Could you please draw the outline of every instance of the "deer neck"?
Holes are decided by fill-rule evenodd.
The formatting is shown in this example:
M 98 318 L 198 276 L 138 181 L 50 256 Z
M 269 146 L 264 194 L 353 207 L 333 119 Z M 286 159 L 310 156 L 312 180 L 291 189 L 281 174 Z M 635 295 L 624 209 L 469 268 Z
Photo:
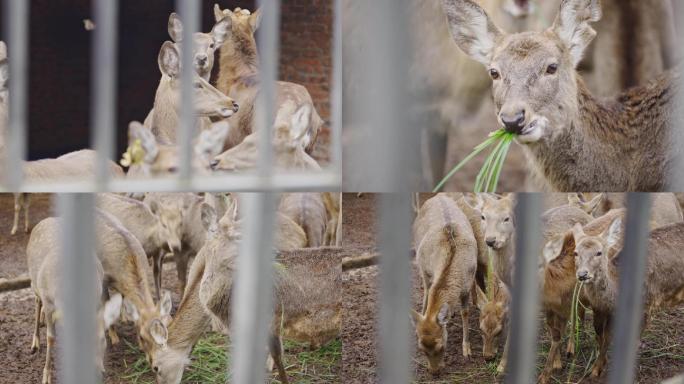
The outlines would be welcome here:
M 597 307 L 600 311 L 602 309 L 611 313 L 615 309 L 617 301 L 617 281 L 611 277 L 611 271 L 609 270 L 608 261 L 604 259 L 601 266 L 595 275 L 593 281 L 589 283 L 586 291 L 593 307 Z
M 510 290 L 513 282 L 513 267 L 515 251 L 515 236 L 511 236 L 507 243 L 501 249 L 491 249 L 494 265 L 494 270 L 499 280 Z
M 195 267 L 194 265 L 191 273 L 190 280 L 180 305 L 169 327 L 168 345 L 172 348 L 190 351 L 203 334 L 210 327 L 210 318 L 202 306 L 199 296 L 199 291 L 201 279 L 204 271 L 205 260 L 198 257 L 194 263 L 200 263 Z
M 176 143 L 176 131 L 179 124 L 179 117 L 177 109 L 178 101 L 178 92 L 173 83 L 175 80 L 165 75 L 162 75 L 155 97 L 151 129 L 158 141 L 171 144 Z
M 239 97 L 241 93 L 252 89 L 258 87 L 259 67 L 259 59 L 256 47 L 249 42 L 243 39 L 237 39 L 236 46 L 225 46 L 220 49 L 220 70 L 217 82 L 217 88 L 224 93 L 231 97 Z

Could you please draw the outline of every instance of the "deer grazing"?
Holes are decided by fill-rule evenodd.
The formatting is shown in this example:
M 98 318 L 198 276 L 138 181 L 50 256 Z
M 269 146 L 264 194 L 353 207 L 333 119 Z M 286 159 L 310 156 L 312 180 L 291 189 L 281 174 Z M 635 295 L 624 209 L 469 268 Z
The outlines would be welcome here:
M 607 363 L 607 353 L 611 337 L 611 319 L 617 306 L 617 300 L 619 284 L 618 267 L 622 245 L 622 217 L 617 217 L 607 229 L 597 235 L 587 234 L 581 226 L 573 227 L 573 233 L 576 243 L 575 249 L 577 273 L 577 279 L 584 283 L 588 300 L 599 322 L 595 321 L 595 326 L 599 348 L 599 354 L 592 370 L 592 376 L 596 377 L 602 374 Z M 649 235 L 644 297 L 645 307 L 643 328 L 647 327 L 650 319 L 657 310 L 681 305 L 684 301 L 684 259 L 679 251 L 684 243 L 684 222 L 653 229 Z
M 140 242 L 146 255 L 152 259 L 155 290 L 157 301 L 161 296 L 161 281 L 163 256 L 167 252 L 175 253 L 181 250 L 181 215 L 161 215 L 159 204 L 154 202 L 148 206 L 137 200 L 123 196 L 112 194 L 99 194 L 97 200 L 97 207 L 117 218 L 130 233 Z
M 64 313 L 60 298 L 60 282 L 62 278 L 60 265 L 61 253 L 60 239 L 61 229 L 64 225 L 59 218 L 52 217 L 43 220 L 37 224 L 32 232 L 26 249 L 28 269 L 31 280 L 31 287 L 35 295 L 35 325 L 31 348 L 32 354 L 40 349 L 40 323 L 43 316 L 46 327 L 47 347 L 42 383 L 47 384 L 52 382 L 51 378 L 52 356 L 56 335 L 55 330 L 56 324 L 62 321 Z M 121 294 L 115 294 L 104 304 L 101 300 L 98 305 L 96 320 L 96 333 L 97 347 L 93 362 L 100 372 L 104 372 L 103 358 L 106 348 L 105 332 L 119 317 L 121 309 L 122 299 Z M 95 278 L 92 288 L 99 300 L 102 296 L 103 268 L 97 259 L 93 254 L 93 264 L 95 268 Z
M 325 246 L 325 239 L 328 221 L 326 208 L 324 203 L 322 194 L 318 193 L 289 193 L 283 195 L 277 210 L 299 225 L 306 233 L 307 241 L 306 248 Z
M 124 312 L 128 318 L 134 322 L 138 331 L 139 344 L 143 352 L 147 354 L 156 346 L 161 346 L 167 332 L 166 326 L 168 322 L 172 304 L 170 293 L 166 291 L 162 293 L 159 303 L 155 304 L 151 294 L 148 282 L 147 257 L 139 241 L 111 214 L 96 208 L 97 255 L 102 265 L 104 272 L 106 287 L 121 293 L 124 299 Z M 112 329 L 110 336 L 114 345 L 118 342 L 118 337 Z M 109 291 L 105 290 L 105 296 Z
M 438 195 L 423 204 L 414 223 L 413 228 L 417 262 L 420 268 L 423 285 L 423 298 L 422 313 L 411 310 L 411 317 L 415 325 L 418 342 L 418 349 L 424 352 L 427 358 L 429 371 L 436 374 L 443 368 L 447 341 L 447 323 L 454 307 L 460 305 L 463 330 L 462 350 L 465 358 L 471 358 L 468 323 L 471 294 L 475 284 L 475 276 L 477 265 L 477 244 L 471 227 L 466 217 L 453 199 L 444 195 Z
M 517 134 L 517 141 L 522 145 L 534 173 L 541 175 L 547 184 L 559 191 L 615 190 L 630 191 L 657 191 L 665 188 L 673 157 L 670 136 L 675 128 L 673 106 L 678 75 L 668 71 L 649 84 L 628 90 L 612 100 L 599 100 L 590 93 L 576 70 L 585 50 L 596 34 L 590 23 L 600 20 L 602 13 L 598 0 L 563 0 L 556 20 L 551 28 L 541 32 L 530 32 L 507 35 L 496 26 L 482 8 L 471 0 L 442 0 L 455 42 L 466 54 L 486 65 L 493 81 L 493 91 L 498 119 L 506 130 Z
M 305 151 L 306 131 L 309 121 L 309 106 L 305 105 L 291 115 L 291 121 L 287 124 L 274 126 L 273 139 L 273 149 L 274 165 L 275 169 L 294 170 L 307 170 L 316 171 L 321 169 L 318 163 Z M 212 171 L 243 171 L 253 169 L 257 166 L 260 132 L 254 132 L 248 136 L 238 145 L 215 157 L 210 164 Z
M 254 34 L 259 26 L 261 15 L 261 10 L 251 13 L 247 10 L 238 8 L 233 11 L 226 9 L 222 11 L 217 3 L 214 8 L 216 22 L 229 22 L 228 33 L 225 42 L 220 48 L 219 73 L 217 81 L 217 87 L 220 91 L 234 99 L 239 101 L 242 107 L 231 121 L 235 121 L 235 129 L 231 130 L 225 149 L 234 147 L 254 131 L 254 115 L 256 99 L 260 89 L 259 78 L 259 59 Z M 291 120 L 291 115 L 305 106 L 308 115 L 302 143 L 307 153 L 312 153 L 323 121 L 315 110 L 311 96 L 305 87 L 294 83 L 278 81 L 276 85 L 276 110 L 271 123 L 276 126 L 281 126 Z

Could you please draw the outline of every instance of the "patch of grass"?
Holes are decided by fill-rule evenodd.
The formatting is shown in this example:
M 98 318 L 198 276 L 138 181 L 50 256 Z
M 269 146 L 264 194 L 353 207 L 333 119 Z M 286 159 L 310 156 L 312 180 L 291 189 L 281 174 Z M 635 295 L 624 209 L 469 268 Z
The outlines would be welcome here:
M 291 382 L 306 384 L 339 382 L 338 373 L 342 352 L 342 342 L 338 339 L 314 351 L 309 351 L 306 345 L 287 341 L 284 344 L 284 362 Z M 182 383 L 205 383 L 216 384 L 229 382 L 230 378 L 228 368 L 231 360 L 229 340 L 223 334 L 213 333 L 207 333 L 195 346 L 192 353 L 192 362 L 184 371 Z M 127 366 L 123 379 L 134 384 L 154 384 L 154 377 L 144 356 L 137 346 L 124 341 L 128 349 L 139 358 L 132 364 Z M 269 376 L 268 382 L 274 384 L 280 383 L 275 372 Z M 263 365 L 265 370 L 265 360 Z
M 494 145 L 494 148 L 488 156 L 475 181 L 474 192 L 478 193 L 483 192 L 496 192 L 501 171 L 506 157 L 512 143 L 517 134 L 507 132 L 502 129 L 490 134 L 487 140 L 475 147 L 472 153 L 470 154 L 447 174 L 434 189 L 433 192 L 439 192 L 444 186 L 448 180 L 474 158 L 486 149 Z

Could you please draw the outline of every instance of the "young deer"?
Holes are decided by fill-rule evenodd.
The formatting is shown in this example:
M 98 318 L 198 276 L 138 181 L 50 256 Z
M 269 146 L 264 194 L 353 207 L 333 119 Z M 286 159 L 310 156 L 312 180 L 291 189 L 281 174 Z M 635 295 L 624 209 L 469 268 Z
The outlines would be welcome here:
M 306 135 L 309 124 L 310 109 L 309 105 L 304 105 L 290 116 L 292 120 L 287 124 L 275 125 L 273 135 L 273 155 L 276 169 L 293 170 L 308 170 L 315 171 L 320 170 L 320 166 L 305 150 Z M 216 171 L 242 171 L 256 168 L 258 158 L 259 132 L 254 132 L 248 136 L 238 145 L 215 157 L 209 166 Z
M 181 60 L 179 48 L 170 41 L 166 41 L 161 47 L 158 58 L 159 67 L 162 75 L 156 92 L 152 116 L 147 125 L 152 131 L 159 142 L 163 144 L 172 145 L 177 143 L 176 132 L 179 123 L 181 76 Z M 209 129 L 212 124 L 210 118 L 226 119 L 239 111 L 239 107 L 235 101 L 221 92 L 200 76 L 194 72 L 194 107 L 197 118 L 197 133 Z
M 172 306 L 171 297 L 168 291 L 163 292 L 160 302 L 156 305 L 153 300 L 147 278 L 148 274 L 147 257 L 139 241 L 111 214 L 96 208 L 97 254 L 104 270 L 106 287 L 114 289 L 124 297 L 124 306 L 126 317 L 134 322 L 138 331 L 138 339 L 141 350 L 147 354 L 156 346 L 162 346 L 167 330 L 166 326 Z M 109 332 L 113 343 L 118 343 L 118 336 L 113 332 Z
M 233 120 L 236 126 L 231 132 L 226 143 L 226 149 L 236 146 L 254 131 L 254 118 L 255 102 L 260 89 L 259 78 L 259 59 L 254 34 L 259 26 L 261 15 L 261 10 L 251 13 L 247 10 L 237 8 L 234 12 L 227 9 L 222 11 L 217 3 L 214 8 L 216 22 L 229 22 L 228 35 L 225 42 L 220 49 L 219 73 L 217 81 L 217 88 L 227 95 L 239 101 L 242 107 Z M 315 145 L 319 131 L 323 123 L 314 106 L 311 96 L 305 87 L 294 83 L 278 81 L 276 85 L 276 110 L 271 121 L 276 127 L 291 121 L 291 115 L 304 106 L 308 107 L 307 123 L 302 144 L 307 153 L 311 153 Z
M 470 358 L 472 354 L 469 339 L 469 328 L 468 324 L 470 300 L 475 283 L 475 275 L 477 267 L 477 244 L 471 227 L 466 217 L 454 200 L 444 195 L 438 195 L 423 204 L 413 225 L 414 240 L 417 261 L 420 268 L 423 285 L 423 304 L 421 313 L 411 309 L 412 320 L 415 324 L 419 350 L 423 351 L 427 358 L 429 371 L 436 374 L 443 368 L 447 341 L 447 323 L 453 308 L 460 304 L 463 333 L 462 350 L 465 358 Z
M 508 314 L 508 309 L 510 301 L 510 294 L 507 289 L 500 281 L 494 273 L 491 277 L 491 284 L 486 288 L 490 292 L 491 298 L 478 286 L 475 287 L 477 294 L 477 298 L 476 302 L 480 312 L 479 317 L 479 327 L 482 334 L 483 346 L 483 355 L 484 359 L 489 361 L 494 360 L 498 352 L 498 347 L 496 343 L 497 337 L 505 333 L 506 328 L 505 324 Z
M 289 193 L 283 195 L 278 207 L 278 211 L 298 224 L 306 233 L 307 241 L 306 247 L 320 247 L 324 245 L 328 222 L 326 208 L 321 193 Z
M 64 310 L 60 301 L 60 282 L 62 278 L 60 264 L 61 255 L 60 236 L 63 224 L 59 218 L 50 217 L 37 224 L 30 236 L 26 251 L 29 275 L 31 279 L 31 287 L 35 295 L 35 325 L 31 348 L 32 354 L 40 349 L 40 326 L 42 314 L 45 322 L 47 333 L 47 342 L 46 359 L 43 373 L 42 384 L 52 383 L 51 376 L 52 356 L 55 340 L 55 332 L 56 324 L 62 321 Z M 103 358 L 106 348 L 105 332 L 119 317 L 121 309 L 122 299 L 120 293 L 112 296 L 106 303 L 99 301 L 96 319 L 96 332 L 97 348 L 94 362 L 101 373 L 104 371 Z M 95 267 L 95 280 L 92 287 L 98 298 L 102 297 L 103 270 L 98 260 L 94 257 L 93 263 Z
M 626 91 L 616 99 L 605 101 L 592 96 L 575 69 L 596 33 L 589 24 L 601 18 L 601 8 L 597 0 L 563 0 L 558 17 L 551 28 L 542 32 L 531 32 L 508 35 L 495 26 L 483 9 L 472 0 L 442 0 L 456 43 L 463 51 L 489 68 L 498 118 L 507 131 L 518 134 L 517 141 L 522 145 L 534 172 L 540 174 L 552 188 L 560 191 L 621 190 L 656 191 L 664 188 L 673 158 L 670 135 L 676 124 L 670 124 L 674 116 L 672 109 L 676 94 L 677 75 L 670 72 L 657 78 L 653 83 Z
M 98 194 L 97 204 L 99 208 L 117 218 L 124 226 L 141 244 L 146 255 L 153 260 L 153 272 L 156 297 L 158 301 L 161 296 L 162 258 L 166 252 L 174 253 L 181 250 L 181 216 L 160 215 L 160 207 L 154 202 L 149 207 L 138 200 L 114 194 Z
M 572 230 L 577 244 L 575 250 L 578 280 L 584 283 L 589 303 L 594 311 L 602 321 L 595 325 L 599 347 L 599 355 L 592 369 L 592 376 L 601 376 L 607 363 L 607 352 L 612 332 L 611 319 L 617 306 L 617 300 L 619 284 L 618 267 L 620 257 L 622 234 L 622 218 L 618 217 L 611 223 L 609 228 L 597 235 L 588 235 L 579 225 Z M 643 330 L 647 327 L 651 316 L 659 309 L 678 306 L 684 303 L 684 261 L 679 252 L 684 242 L 684 223 L 676 223 L 652 230 L 649 237 L 644 297 L 645 303 Z

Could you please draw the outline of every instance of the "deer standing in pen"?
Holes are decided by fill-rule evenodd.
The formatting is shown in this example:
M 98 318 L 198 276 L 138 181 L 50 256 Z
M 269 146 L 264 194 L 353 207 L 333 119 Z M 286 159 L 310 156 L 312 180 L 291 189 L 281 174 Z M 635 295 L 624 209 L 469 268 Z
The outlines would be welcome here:
M 456 44 L 466 53 L 486 66 L 493 81 L 494 100 L 499 122 L 506 130 L 517 134 L 517 140 L 523 147 L 532 171 L 541 176 L 553 189 L 561 191 L 613 190 L 630 191 L 657 191 L 666 188 L 666 178 L 679 169 L 673 169 L 678 154 L 671 144 L 673 132 L 678 126 L 673 105 L 676 99 L 679 77 L 676 72 L 667 72 L 646 85 L 631 89 L 610 100 L 600 100 L 591 95 L 582 79 L 575 70 L 585 50 L 596 34 L 590 24 L 601 19 L 602 12 L 598 0 L 563 0 L 556 20 L 551 28 L 541 32 L 530 32 L 507 35 L 496 26 L 482 8 L 471 0 L 442 0 Z
M 259 67 L 259 58 L 256 42 L 254 35 L 259 26 L 262 13 L 258 10 L 252 13 L 247 10 L 238 8 L 233 11 L 227 9 L 221 10 L 217 3 L 214 8 L 216 22 L 229 22 L 228 35 L 225 42 L 219 50 L 219 73 L 217 81 L 217 88 L 230 97 L 239 101 L 241 108 L 232 120 L 235 125 L 226 142 L 225 150 L 234 147 L 255 131 L 254 123 L 255 117 L 255 103 L 260 90 Z M 323 123 L 315 108 L 310 94 L 304 86 L 289 82 L 277 81 L 276 86 L 276 101 L 274 114 L 268 123 L 275 126 L 280 126 L 289 122 L 292 114 L 299 110 L 304 106 L 308 106 L 307 113 L 307 122 L 301 143 L 308 153 L 312 152 Z

